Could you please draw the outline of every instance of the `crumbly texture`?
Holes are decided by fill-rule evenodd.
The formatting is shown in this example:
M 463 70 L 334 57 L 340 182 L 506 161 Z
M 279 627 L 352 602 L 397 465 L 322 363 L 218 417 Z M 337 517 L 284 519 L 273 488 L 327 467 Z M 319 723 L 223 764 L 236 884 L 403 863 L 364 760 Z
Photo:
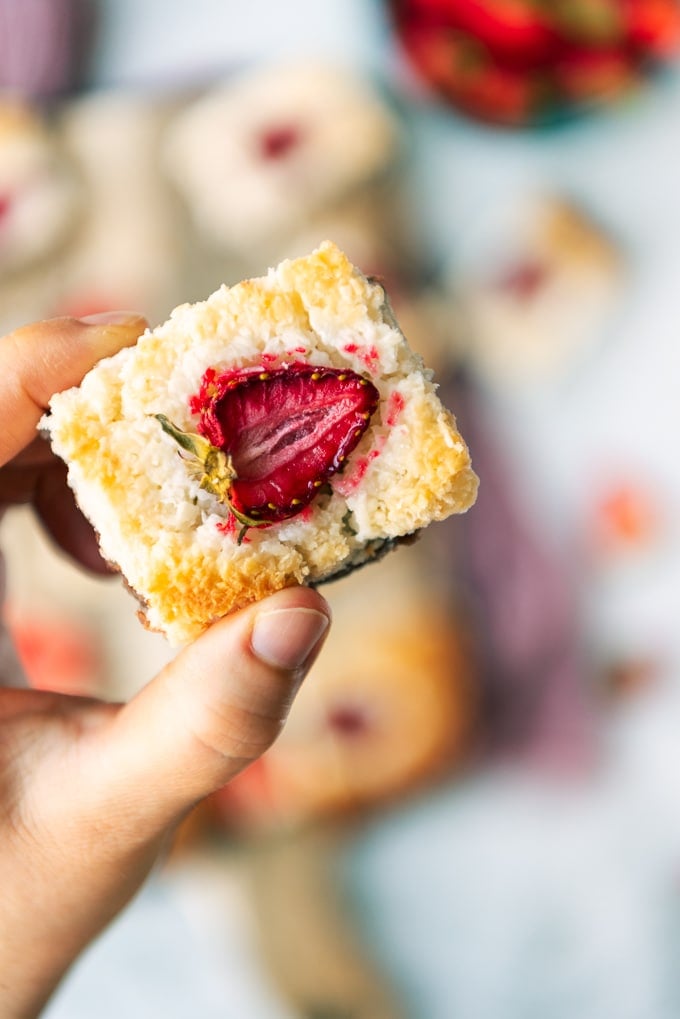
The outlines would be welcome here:
M 69 465 L 69 482 L 81 507 L 98 532 L 103 556 L 118 567 L 142 604 L 144 622 L 177 645 L 189 641 L 220 616 L 291 584 L 321 582 L 375 557 L 381 549 L 439 519 L 469 508 L 478 489 L 467 449 L 451 414 L 441 405 L 429 373 L 405 341 L 391 313 L 383 288 L 360 274 L 336 246 L 327 241 L 310 256 L 282 263 L 263 277 L 220 289 L 204 302 L 177 308 L 166 323 L 142 335 L 137 345 L 99 363 L 77 387 L 55 396 L 42 423 L 56 451 Z M 164 433 L 154 415 L 163 414 L 184 431 L 197 431 L 189 406 L 206 370 L 283 367 L 298 362 L 349 369 L 369 378 L 380 392 L 380 403 L 367 430 L 345 466 L 302 513 L 272 526 L 249 530 L 241 543 L 228 506 L 200 487 L 173 439 Z

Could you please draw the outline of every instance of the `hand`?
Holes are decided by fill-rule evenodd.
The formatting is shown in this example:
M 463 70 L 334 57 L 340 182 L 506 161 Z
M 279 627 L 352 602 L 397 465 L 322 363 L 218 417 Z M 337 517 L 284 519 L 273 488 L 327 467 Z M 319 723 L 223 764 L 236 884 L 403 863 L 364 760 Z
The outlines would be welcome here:
M 126 706 L 30 690 L 0 688 L 0 1015 L 5 1019 L 35 1017 L 77 954 L 125 905 L 143 882 L 169 833 L 196 802 L 225 783 L 266 750 L 279 733 L 299 685 L 323 642 L 330 615 L 324 600 L 311 589 L 291 588 L 218 622 L 187 648 Z M 0 340 L 0 503 L 30 502 L 59 544 L 86 566 L 99 569 L 94 538 L 67 492 L 64 473 L 34 431 L 52 393 L 76 384 L 96 361 L 135 341 L 145 324 L 139 317 L 122 315 L 93 320 L 61 319 L 26 327 Z

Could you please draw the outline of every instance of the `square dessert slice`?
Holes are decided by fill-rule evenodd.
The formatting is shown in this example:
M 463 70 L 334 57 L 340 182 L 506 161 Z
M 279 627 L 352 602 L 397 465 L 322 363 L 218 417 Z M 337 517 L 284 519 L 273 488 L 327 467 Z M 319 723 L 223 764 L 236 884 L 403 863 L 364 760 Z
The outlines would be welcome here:
M 166 323 L 145 333 L 135 346 L 99 363 L 77 387 L 55 396 L 42 423 L 58 453 L 69 465 L 69 480 L 81 508 L 97 530 L 103 556 L 117 566 L 142 603 L 144 622 L 176 644 L 190 640 L 218 617 L 290 584 L 322 582 L 358 566 L 435 520 L 466 510 L 474 500 L 478 482 L 454 419 L 439 401 L 432 378 L 399 331 L 381 285 L 364 277 L 334 244 L 327 242 L 309 256 L 283 262 L 264 277 L 221 288 L 204 302 L 177 308 Z
M 526 204 L 519 203 L 490 225 L 473 264 L 464 269 L 454 284 L 461 328 L 462 352 L 473 373 L 487 387 L 504 390 L 558 379 L 586 361 L 587 355 L 603 340 L 619 298 L 625 273 L 624 257 L 612 238 L 581 208 L 561 198 L 538 198 Z

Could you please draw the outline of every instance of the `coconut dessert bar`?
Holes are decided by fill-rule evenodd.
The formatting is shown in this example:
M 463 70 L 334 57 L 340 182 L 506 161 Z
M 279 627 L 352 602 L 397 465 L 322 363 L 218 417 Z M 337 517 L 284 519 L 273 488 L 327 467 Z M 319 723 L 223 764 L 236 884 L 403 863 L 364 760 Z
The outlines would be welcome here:
M 474 502 L 478 482 L 452 414 L 441 405 L 432 377 L 399 330 L 382 286 L 361 274 L 335 245 L 327 241 L 309 256 L 283 262 L 264 277 L 221 288 L 202 303 L 177 307 L 166 323 L 145 332 L 134 346 L 96 364 L 78 387 L 56 395 L 41 425 L 69 469 L 69 481 L 80 507 L 98 532 L 102 554 L 120 571 L 140 602 L 143 621 L 177 645 L 189 641 L 220 616 L 288 585 L 321 583 L 371 560 L 432 522 L 468 508 Z

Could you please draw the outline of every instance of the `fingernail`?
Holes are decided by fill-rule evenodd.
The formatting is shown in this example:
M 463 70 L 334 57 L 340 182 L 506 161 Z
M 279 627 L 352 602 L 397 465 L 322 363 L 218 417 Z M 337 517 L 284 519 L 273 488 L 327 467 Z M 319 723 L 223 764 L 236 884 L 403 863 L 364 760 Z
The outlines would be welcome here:
M 135 312 L 127 311 L 109 311 L 86 316 L 79 319 L 80 323 L 90 328 L 83 330 L 83 341 L 88 344 L 98 358 L 109 356 L 115 353 L 122 348 L 134 345 L 147 328 L 148 322 L 143 316 Z
M 269 665 L 282 670 L 293 671 L 303 666 L 328 628 L 329 622 L 328 617 L 317 610 L 300 607 L 261 612 L 256 617 L 251 636 L 251 647 L 256 656 Z
M 144 321 L 143 317 L 138 313 L 131 311 L 112 310 L 86 316 L 79 319 L 80 322 L 90 325 L 131 325 L 139 321 Z

